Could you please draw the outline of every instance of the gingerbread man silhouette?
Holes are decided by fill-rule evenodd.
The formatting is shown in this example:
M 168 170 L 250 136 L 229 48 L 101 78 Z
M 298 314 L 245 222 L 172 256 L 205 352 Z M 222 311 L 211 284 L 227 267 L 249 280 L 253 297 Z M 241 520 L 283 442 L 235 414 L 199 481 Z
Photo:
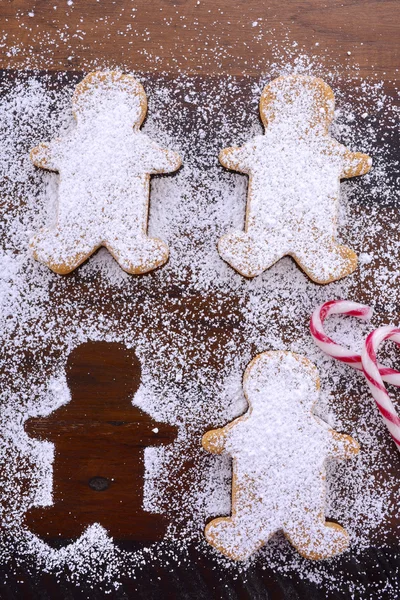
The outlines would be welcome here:
M 150 183 L 150 175 L 176 171 L 181 165 L 181 159 L 177 153 L 161 148 L 139 129 L 147 113 L 147 99 L 142 85 L 131 76 L 115 72 L 92 72 L 76 88 L 72 101 L 76 127 L 63 137 L 40 145 L 32 150 L 30 155 L 34 165 L 60 174 L 57 215 L 53 226 L 44 228 L 33 237 L 31 244 L 34 258 L 46 265 L 56 273 L 66 274 L 74 270 L 101 246 L 105 246 L 125 271 L 135 274 L 145 273 L 165 263 L 169 253 L 167 245 L 159 239 L 147 237 Z
M 241 147 L 227 148 L 220 152 L 219 160 L 224 167 L 249 175 L 249 180 L 244 232 L 233 231 L 223 236 L 218 243 L 218 250 L 222 258 L 243 276 L 251 278 L 260 274 L 285 255 L 290 255 L 314 282 L 324 284 L 342 278 L 356 269 L 357 257 L 354 251 L 336 242 L 340 189 L 340 179 L 362 175 L 370 170 L 372 162 L 368 155 L 352 152 L 329 136 L 329 127 L 334 115 L 334 96 L 330 87 L 319 78 L 296 75 L 276 78 L 263 89 L 260 102 L 260 115 L 265 128 L 264 135 L 258 135 Z
M 49 542 L 58 539 L 71 539 L 80 536 L 88 526 L 96 522 L 102 525 L 115 540 L 151 541 L 163 538 L 167 524 L 163 516 L 146 512 L 142 508 L 144 467 L 143 456 L 145 447 L 170 443 L 176 436 L 176 428 L 156 421 L 143 411 L 132 405 L 132 398 L 140 383 L 140 365 L 134 351 L 116 343 L 98 342 L 89 342 L 80 345 L 71 352 L 67 362 L 66 375 L 71 394 L 71 401 L 44 418 L 29 418 L 25 425 L 26 433 L 40 440 L 48 440 L 54 443 L 55 451 L 53 470 L 53 505 L 45 507 L 33 507 L 27 512 L 25 523 L 32 532 Z
M 302 556 L 314 560 L 327 558 L 344 551 L 349 545 L 349 535 L 339 524 L 325 521 L 325 462 L 329 457 L 343 459 L 358 454 L 358 445 L 350 436 L 339 434 L 311 413 L 318 396 L 319 380 L 316 367 L 304 357 L 288 352 L 277 351 L 263 353 L 254 358 L 247 368 L 244 377 L 244 392 L 250 408 L 245 414 L 222 428 L 207 432 L 203 437 L 203 448 L 214 454 L 226 453 L 233 458 L 232 500 L 232 516 L 213 519 L 206 527 L 205 536 L 209 543 L 230 559 L 244 560 L 266 543 L 273 534 L 281 530 Z

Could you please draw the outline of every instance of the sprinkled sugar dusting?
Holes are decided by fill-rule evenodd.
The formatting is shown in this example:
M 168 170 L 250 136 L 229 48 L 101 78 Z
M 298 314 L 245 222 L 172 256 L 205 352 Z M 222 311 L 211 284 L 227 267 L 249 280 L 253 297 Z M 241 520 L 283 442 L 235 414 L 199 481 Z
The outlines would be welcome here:
M 399 533 L 397 513 L 398 458 L 362 379 L 343 365 L 332 362 L 317 349 L 308 333 L 308 319 L 315 306 L 331 298 L 349 298 L 375 306 L 372 326 L 399 321 L 397 292 L 400 251 L 397 237 L 398 201 L 395 184 L 398 164 L 394 155 L 397 111 L 392 87 L 348 80 L 342 73 L 325 73 L 323 68 L 302 57 L 275 64 L 256 81 L 246 77 L 209 80 L 181 75 L 177 78 L 133 76 L 142 82 L 149 101 L 148 117 L 141 131 L 161 147 L 173 149 L 182 157 L 183 167 L 175 174 L 151 179 L 149 234 L 168 243 L 171 255 L 166 266 L 139 278 L 125 273 L 104 247 L 68 277 L 60 277 L 33 259 L 28 244 L 33 235 L 54 219 L 60 176 L 33 167 L 28 152 L 39 143 L 68 135 L 75 129 L 70 100 L 78 79 L 26 76 L 3 83 L 0 126 L 2 193 L 0 296 L 2 311 L 0 334 L 2 349 L 1 395 L 2 509 L 1 554 L 4 563 L 13 555 L 25 564 L 31 560 L 42 569 L 56 574 L 67 566 L 72 580 L 106 580 L 117 586 L 121 576 L 138 574 L 142 566 L 164 560 L 179 562 L 190 545 L 213 557 L 220 567 L 245 572 L 256 562 L 286 575 L 294 572 L 331 590 L 363 591 L 361 582 L 349 581 L 345 569 L 333 580 L 330 561 L 317 563 L 304 560 L 279 533 L 246 563 L 235 565 L 209 547 L 202 534 L 207 520 L 230 513 L 231 464 L 228 457 L 208 455 L 200 445 L 205 431 L 222 426 L 248 410 L 242 387 L 243 370 L 257 353 L 269 350 L 290 350 L 305 356 L 317 366 L 322 388 L 314 413 L 336 430 L 351 435 L 361 446 L 359 455 L 350 461 L 327 461 L 327 518 L 336 520 L 349 532 L 351 552 L 355 555 L 371 545 L 388 545 Z M 70 399 L 64 373 L 68 354 L 76 345 L 88 339 L 118 341 L 135 348 L 142 366 L 142 383 L 133 401 L 156 419 L 179 426 L 179 437 L 168 447 L 146 449 L 144 508 L 169 514 L 172 524 L 164 542 L 131 554 L 112 542 L 103 528 L 94 523 L 76 542 L 60 549 L 51 548 L 23 528 L 23 516 L 29 505 L 51 503 L 53 445 L 29 439 L 22 426 L 28 417 L 48 414 Z M 341 184 L 337 239 L 359 255 L 359 266 L 353 275 L 323 287 L 312 283 L 289 256 L 251 280 L 244 279 L 218 256 L 217 240 L 231 229 L 243 230 L 248 180 L 246 176 L 224 170 L 217 160 L 222 148 L 241 145 L 262 132 L 257 109 L 262 88 L 274 77 L 293 72 L 323 77 L 336 93 L 336 111 L 330 134 L 343 145 L 374 157 L 370 174 Z M 325 328 L 336 341 L 357 351 L 371 325 L 332 317 Z M 396 358 L 392 348 L 381 359 L 392 365 Z M 124 169 L 115 176 L 126 179 Z
M 232 517 L 215 519 L 208 524 L 205 531 L 207 541 L 230 559 L 245 560 L 269 540 L 275 532 L 281 531 L 303 557 L 313 560 L 328 558 L 344 551 L 348 545 L 348 533 L 339 525 L 325 522 L 325 462 L 327 458 L 349 458 L 358 452 L 358 445 L 348 436 L 339 434 L 311 414 L 318 397 L 319 381 L 315 366 L 302 356 L 285 352 L 265 352 L 254 358 L 247 368 L 244 377 L 244 389 L 249 408 L 248 412 L 223 428 L 207 432 L 202 441 L 204 449 L 216 454 L 227 453 L 233 460 L 232 499 Z
M 32 240 L 33 256 L 58 273 L 64 274 L 71 272 L 101 246 L 105 245 L 124 270 L 136 274 L 145 273 L 165 263 L 168 257 L 168 248 L 161 240 L 148 238 L 146 234 L 147 228 L 150 174 L 165 173 L 177 170 L 181 163 L 179 155 L 161 148 L 138 130 L 146 114 L 146 96 L 141 84 L 131 77 L 116 72 L 106 73 L 94 73 L 85 78 L 77 87 L 73 97 L 73 110 L 77 123 L 66 137 L 54 140 L 48 144 L 41 144 L 30 152 L 34 165 L 60 173 L 60 179 L 57 204 L 56 224 L 39 232 Z

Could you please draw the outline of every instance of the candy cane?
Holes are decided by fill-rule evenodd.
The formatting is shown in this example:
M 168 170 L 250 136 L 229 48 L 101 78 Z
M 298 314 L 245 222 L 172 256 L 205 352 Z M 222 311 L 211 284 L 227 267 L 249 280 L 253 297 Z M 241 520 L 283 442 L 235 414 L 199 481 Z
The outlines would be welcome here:
M 361 372 L 363 371 L 361 356 L 338 344 L 328 336 L 326 334 L 323 328 L 323 323 L 327 317 L 333 314 L 340 314 L 353 316 L 363 319 L 369 319 L 372 315 L 372 308 L 355 302 L 344 300 L 333 300 L 325 303 L 314 310 L 310 320 L 310 328 L 311 334 L 315 342 L 322 351 L 329 356 L 352 367 Z M 400 387 L 400 372 L 382 365 L 378 364 L 379 371 L 382 378 L 386 382 L 394 385 Z
M 385 340 L 390 339 L 400 345 L 400 328 L 396 328 L 391 326 L 386 326 L 378 329 L 367 336 L 361 356 L 363 370 L 374 399 L 385 423 L 397 447 L 400 452 L 400 420 L 387 392 L 383 382 L 382 371 L 377 364 L 376 353 L 381 343 Z

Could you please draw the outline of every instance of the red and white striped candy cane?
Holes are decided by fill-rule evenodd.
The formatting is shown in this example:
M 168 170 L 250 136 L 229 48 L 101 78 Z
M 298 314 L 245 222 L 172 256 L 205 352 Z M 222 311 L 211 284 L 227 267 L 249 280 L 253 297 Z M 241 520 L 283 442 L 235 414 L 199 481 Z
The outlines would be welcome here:
M 367 336 L 361 356 L 363 370 L 374 399 L 385 423 L 398 449 L 400 450 L 400 420 L 387 392 L 383 382 L 382 371 L 379 367 L 377 361 L 376 354 L 380 344 L 385 340 L 390 339 L 400 345 L 400 329 L 390 326 L 379 328 Z
M 363 371 L 361 356 L 338 344 L 328 336 L 326 334 L 323 328 L 323 323 L 328 316 L 335 314 L 339 314 L 353 316 L 363 319 L 369 319 L 372 315 L 372 308 L 352 301 L 342 300 L 333 300 L 325 303 L 314 310 L 310 320 L 310 328 L 311 334 L 315 342 L 322 351 L 329 356 L 352 367 L 361 372 Z M 382 365 L 378 364 L 380 374 L 383 380 L 389 383 L 400 387 L 400 372 Z

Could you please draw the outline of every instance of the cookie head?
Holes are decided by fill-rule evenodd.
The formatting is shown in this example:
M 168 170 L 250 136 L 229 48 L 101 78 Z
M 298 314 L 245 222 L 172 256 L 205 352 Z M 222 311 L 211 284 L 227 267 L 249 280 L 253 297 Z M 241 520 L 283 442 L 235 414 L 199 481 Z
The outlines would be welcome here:
M 116 71 L 108 72 L 93 72 L 86 76 L 76 88 L 72 100 L 74 117 L 79 121 L 96 120 L 102 120 L 106 119 L 112 121 L 115 126 L 121 125 L 139 128 L 145 117 L 147 110 L 147 101 L 145 92 L 142 85 L 133 77 Z
M 330 87 L 320 78 L 298 75 L 291 75 L 277 78 L 264 87 L 260 101 L 260 115 L 265 127 L 278 126 L 283 126 L 290 130 L 305 131 L 316 130 L 322 133 L 328 133 L 329 126 L 334 117 L 334 95 Z
M 278 406 L 279 414 L 291 414 L 295 409 L 309 413 L 318 398 L 320 384 L 317 369 L 309 360 L 304 357 L 291 352 L 279 351 L 261 353 L 252 360 L 245 371 L 243 384 L 245 395 L 253 413 L 261 413 L 265 416 L 270 413 L 276 415 Z

